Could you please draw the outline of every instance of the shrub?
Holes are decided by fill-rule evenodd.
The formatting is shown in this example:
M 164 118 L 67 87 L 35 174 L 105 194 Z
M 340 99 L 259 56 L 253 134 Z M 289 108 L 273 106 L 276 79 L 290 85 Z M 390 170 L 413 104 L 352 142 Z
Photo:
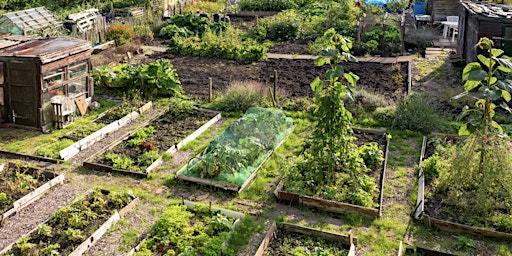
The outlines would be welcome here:
M 245 11 L 281 11 L 289 9 L 296 9 L 298 6 L 295 0 L 241 0 L 239 6 L 240 10 Z
M 408 130 L 420 132 L 424 134 L 427 134 L 434 131 L 439 131 L 443 130 L 445 121 L 444 118 L 437 114 L 438 106 L 429 98 L 427 94 L 413 93 L 404 98 L 398 105 L 393 115 L 391 122 L 391 128 L 401 130 Z
M 245 81 L 243 82 L 237 82 L 231 83 L 224 93 L 214 100 L 213 108 L 223 111 L 230 112 L 244 112 L 251 107 L 261 106 L 266 97 L 266 89 L 263 84 L 253 81 Z
M 109 27 L 106 33 L 106 39 L 109 40 L 115 40 L 117 45 L 122 45 L 126 43 L 130 40 L 135 36 L 135 32 L 130 28 L 122 24 L 116 24 Z
M 140 26 L 135 26 L 133 30 L 134 30 L 135 35 L 139 37 L 146 37 L 152 39 L 153 39 L 154 35 L 154 34 L 150 27 L 146 25 L 138 25 Z

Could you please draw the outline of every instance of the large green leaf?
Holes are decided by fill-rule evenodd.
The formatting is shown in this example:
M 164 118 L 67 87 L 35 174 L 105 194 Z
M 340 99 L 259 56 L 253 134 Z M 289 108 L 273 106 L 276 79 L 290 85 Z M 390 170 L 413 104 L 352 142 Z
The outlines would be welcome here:
M 480 85 L 481 81 L 479 81 L 467 80 L 464 85 L 465 90 L 468 92 L 477 87 Z
M 343 74 L 344 78 L 348 81 L 350 85 L 355 86 L 357 81 L 359 80 L 359 77 L 353 73 L 351 72 Z
M 512 69 L 509 68 L 505 66 L 501 65 L 499 67 L 498 65 L 498 69 L 503 72 L 508 73 L 512 72 Z
M 480 64 L 477 62 L 474 62 L 467 64 L 463 71 L 463 75 L 462 77 L 463 81 L 482 81 L 487 75 L 487 73 L 482 69 Z
M 337 65 L 332 69 L 327 71 L 326 74 L 327 79 L 331 79 L 336 80 L 344 75 L 344 69 L 341 65 Z
M 489 59 L 484 56 L 480 54 L 477 55 L 478 60 L 488 68 L 490 68 L 490 59 Z
M 315 65 L 318 66 L 322 66 L 326 64 L 327 62 L 327 65 L 330 61 L 330 59 L 321 57 L 318 57 L 314 62 Z
M 479 93 L 480 91 L 484 97 L 485 98 L 491 101 L 494 101 L 500 99 L 502 94 L 502 90 L 492 90 L 486 87 L 482 87 L 479 89 Z
M 470 135 L 470 133 L 467 127 L 467 124 L 462 124 L 460 128 L 459 129 L 458 134 L 461 136 L 465 136 Z
M 499 49 L 493 49 L 495 48 L 491 49 L 491 54 L 493 57 L 497 57 L 501 56 L 504 52 L 503 50 Z
M 324 81 L 317 77 L 310 85 L 314 93 L 319 93 L 323 90 L 324 86 Z
M 511 99 L 511 94 L 508 92 L 504 90 L 501 91 L 502 97 L 503 97 L 505 101 L 509 102 Z
M 501 133 L 503 133 L 503 129 L 496 121 L 492 121 L 491 125 L 493 125 L 491 126 L 495 128 Z
M 468 95 L 468 92 L 466 91 L 463 92 L 453 97 L 451 98 L 455 100 L 456 100 Z
M 346 60 L 350 62 L 358 62 L 358 61 L 353 55 L 349 53 L 343 52 L 342 55 L 344 58 Z
M 510 80 L 499 80 L 496 82 L 496 86 L 501 89 L 512 93 L 512 81 Z

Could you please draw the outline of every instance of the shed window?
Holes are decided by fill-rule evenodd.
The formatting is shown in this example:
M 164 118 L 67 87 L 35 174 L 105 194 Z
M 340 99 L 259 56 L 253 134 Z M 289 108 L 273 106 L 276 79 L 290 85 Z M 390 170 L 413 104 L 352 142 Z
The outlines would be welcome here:
M 81 95 L 82 94 L 86 93 L 86 78 L 82 78 L 77 81 L 73 82 L 68 85 L 68 90 L 70 98 L 71 97 L 76 97 Z
M 43 89 L 54 86 L 58 84 L 63 82 L 64 78 L 64 69 L 62 68 L 59 69 L 47 72 L 44 75 L 44 87 Z
M 52 97 L 59 95 L 64 95 L 64 87 L 58 87 L 60 88 L 53 89 L 47 90 L 49 91 L 44 92 L 43 97 L 44 104 L 48 103 L 50 102 Z
M 73 78 L 81 75 L 87 72 L 87 62 L 83 62 L 76 65 L 69 67 L 69 72 L 70 78 Z

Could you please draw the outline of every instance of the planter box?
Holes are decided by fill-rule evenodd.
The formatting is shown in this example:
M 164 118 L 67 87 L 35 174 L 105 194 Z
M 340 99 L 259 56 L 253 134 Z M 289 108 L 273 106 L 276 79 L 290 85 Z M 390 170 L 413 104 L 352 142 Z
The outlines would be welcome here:
M 106 221 L 92 234 L 87 238 L 79 245 L 68 255 L 72 256 L 80 256 L 85 252 L 104 235 L 113 224 L 125 216 L 127 212 L 131 210 L 137 205 L 139 201 L 139 197 L 134 197 L 133 200 L 120 210 L 115 211 L 113 215 Z M 0 250 L 0 255 L 7 253 L 17 242 L 13 242 L 1 251 Z M 30 235 L 37 230 L 37 227 L 31 231 L 31 232 L 24 236 L 25 237 Z M 101 190 L 103 194 L 111 192 L 105 190 Z M 48 222 L 49 220 L 43 223 L 43 224 Z
M 462 233 L 479 236 L 512 239 L 512 233 L 503 232 L 490 230 L 482 228 L 461 224 L 432 217 L 425 213 L 425 200 L 424 196 L 425 184 L 425 177 L 423 172 L 420 168 L 420 172 L 418 176 L 418 195 L 415 210 L 413 214 L 415 219 L 423 221 L 426 225 L 430 226 L 434 226 L 445 231 L 449 232 Z M 425 152 L 428 138 L 424 137 L 420 156 L 420 163 L 424 160 Z
M 67 160 L 73 157 L 81 151 L 91 146 L 96 142 L 102 140 L 106 136 L 111 133 L 118 130 L 123 127 L 127 124 L 136 119 L 142 114 L 149 112 L 153 107 L 153 103 L 150 101 L 138 109 L 125 116 L 117 121 L 115 121 L 95 132 L 68 147 L 64 149 L 59 152 L 61 159 Z
M 0 217 L 0 225 L 9 217 L 18 212 L 22 209 L 38 199 L 46 192 L 51 188 L 58 185 L 63 183 L 64 179 L 64 174 L 58 175 L 55 173 L 47 171 L 42 171 L 42 174 L 50 180 L 48 181 L 34 190 L 17 200 L 13 203 L 11 208 L 4 212 Z M 4 166 L 3 164 L 0 164 L 0 172 L 3 172 Z
M 348 256 L 355 256 L 356 250 L 355 246 L 357 245 L 357 238 L 352 237 L 352 235 L 344 235 L 312 228 L 302 226 L 284 222 L 281 222 L 278 227 L 274 222 L 267 232 L 264 238 L 254 256 L 261 256 L 265 255 L 264 253 L 275 234 L 278 228 L 281 230 L 285 230 L 291 233 L 296 233 L 308 236 L 317 237 L 330 241 L 342 244 L 345 248 L 349 249 Z
M 282 191 L 285 184 L 285 180 L 281 180 L 273 193 L 279 201 L 284 201 L 292 203 L 297 203 L 324 210 L 328 212 L 337 213 L 353 212 L 374 218 L 380 217 L 382 213 L 382 204 L 384 189 L 384 182 L 387 163 L 388 158 L 389 138 L 386 138 L 386 142 L 384 154 L 384 160 L 379 181 L 379 186 L 380 192 L 378 202 L 379 200 L 379 208 L 370 208 L 336 201 L 314 197 L 291 192 Z M 381 135 L 385 135 L 385 129 L 379 130 L 369 129 L 353 128 L 354 131 Z
M 230 210 L 215 206 L 210 205 L 210 208 L 214 210 L 214 211 L 218 211 L 225 215 L 226 216 L 235 219 L 235 220 L 233 224 L 233 229 L 235 229 L 241 219 L 244 218 L 244 213 L 242 213 L 235 211 Z M 191 201 L 187 200 L 183 200 L 182 202 L 188 209 L 193 210 L 197 204 L 196 202 Z M 142 245 L 146 240 L 148 238 L 144 238 L 137 246 L 130 251 L 127 255 L 132 255 L 139 250 Z M 228 243 L 229 238 L 228 236 L 228 240 L 225 241 L 224 244 Z M 232 232 L 233 231 L 230 231 L 230 237 Z
M 113 167 L 109 165 L 87 161 L 83 161 L 83 166 L 97 170 L 117 173 L 136 176 L 145 178 L 149 176 L 153 172 L 163 163 L 162 156 L 161 156 L 146 168 L 144 172 L 139 172 L 123 169 Z M 215 111 L 205 110 L 201 109 L 200 111 L 206 112 L 217 113 L 214 117 L 204 124 L 198 129 L 178 143 L 172 147 L 164 151 L 172 155 L 184 146 L 198 137 L 203 133 L 209 128 L 222 118 L 221 114 Z M 97 155 L 102 154 L 108 150 L 113 148 L 119 145 L 125 140 L 135 133 L 135 131 L 133 131 L 120 138 L 118 142 L 113 144 L 101 151 L 96 153 L 92 158 Z
M 269 151 L 262 162 L 258 165 L 254 171 L 240 187 L 238 185 L 231 183 L 202 178 L 189 176 L 182 174 L 188 168 L 188 164 L 181 168 L 176 174 L 176 178 L 182 180 L 197 183 L 203 185 L 211 186 L 231 191 L 235 192 L 240 193 L 247 189 L 254 180 L 259 170 L 267 160 L 271 157 L 275 150 L 281 146 L 289 135 L 293 132 L 295 126 L 292 126 L 289 134 L 281 140 L 277 146 L 273 150 Z

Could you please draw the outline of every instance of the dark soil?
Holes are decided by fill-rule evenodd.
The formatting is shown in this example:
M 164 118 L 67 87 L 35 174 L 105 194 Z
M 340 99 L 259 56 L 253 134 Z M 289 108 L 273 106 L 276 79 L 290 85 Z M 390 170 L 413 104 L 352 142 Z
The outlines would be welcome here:
M 272 59 L 252 64 L 242 63 L 238 61 L 185 56 L 176 56 L 159 52 L 151 57 L 156 59 L 163 58 L 170 59 L 179 76 L 186 94 L 199 100 L 204 100 L 208 98 L 208 78 L 212 78 L 213 88 L 214 93 L 225 90 L 231 82 L 236 81 L 254 80 L 272 86 L 270 78 L 276 69 L 278 73 L 278 87 L 291 97 L 313 97 L 310 84 L 316 77 L 324 78 L 328 66 L 316 67 L 313 60 L 295 59 Z M 361 78 L 357 83 L 356 88 L 383 95 L 390 100 L 395 100 L 406 91 L 407 72 L 408 68 L 406 63 L 400 63 L 399 69 L 397 65 L 376 63 L 360 62 L 356 63 L 342 63 L 347 72 L 353 72 Z
M 155 132 L 146 140 L 160 152 L 163 152 L 176 145 L 181 141 L 215 116 L 218 113 L 207 111 L 198 111 L 186 116 L 175 116 L 169 112 L 159 117 L 150 124 L 155 128 Z M 127 139 L 106 153 L 124 154 L 135 160 L 147 150 L 146 148 L 138 147 L 130 147 L 126 145 Z M 106 159 L 104 155 L 96 161 L 102 164 L 111 165 L 112 163 Z M 143 168 L 148 166 L 137 166 Z
M 348 255 L 348 249 L 343 249 L 344 245 L 334 242 L 328 241 L 318 237 L 307 236 L 302 234 L 290 232 L 278 229 L 274 235 L 263 255 L 281 256 L 288 255 Z M 321 251 L 327 254 L 320 254 Z
M 269 53 L 290 54 L 301 54 L 305 55 L 310 54 L 308 51 L 308 44 L 296 42 L 285 42 L 281 43 L 277 43 L 271 47 L 268 51 Z

